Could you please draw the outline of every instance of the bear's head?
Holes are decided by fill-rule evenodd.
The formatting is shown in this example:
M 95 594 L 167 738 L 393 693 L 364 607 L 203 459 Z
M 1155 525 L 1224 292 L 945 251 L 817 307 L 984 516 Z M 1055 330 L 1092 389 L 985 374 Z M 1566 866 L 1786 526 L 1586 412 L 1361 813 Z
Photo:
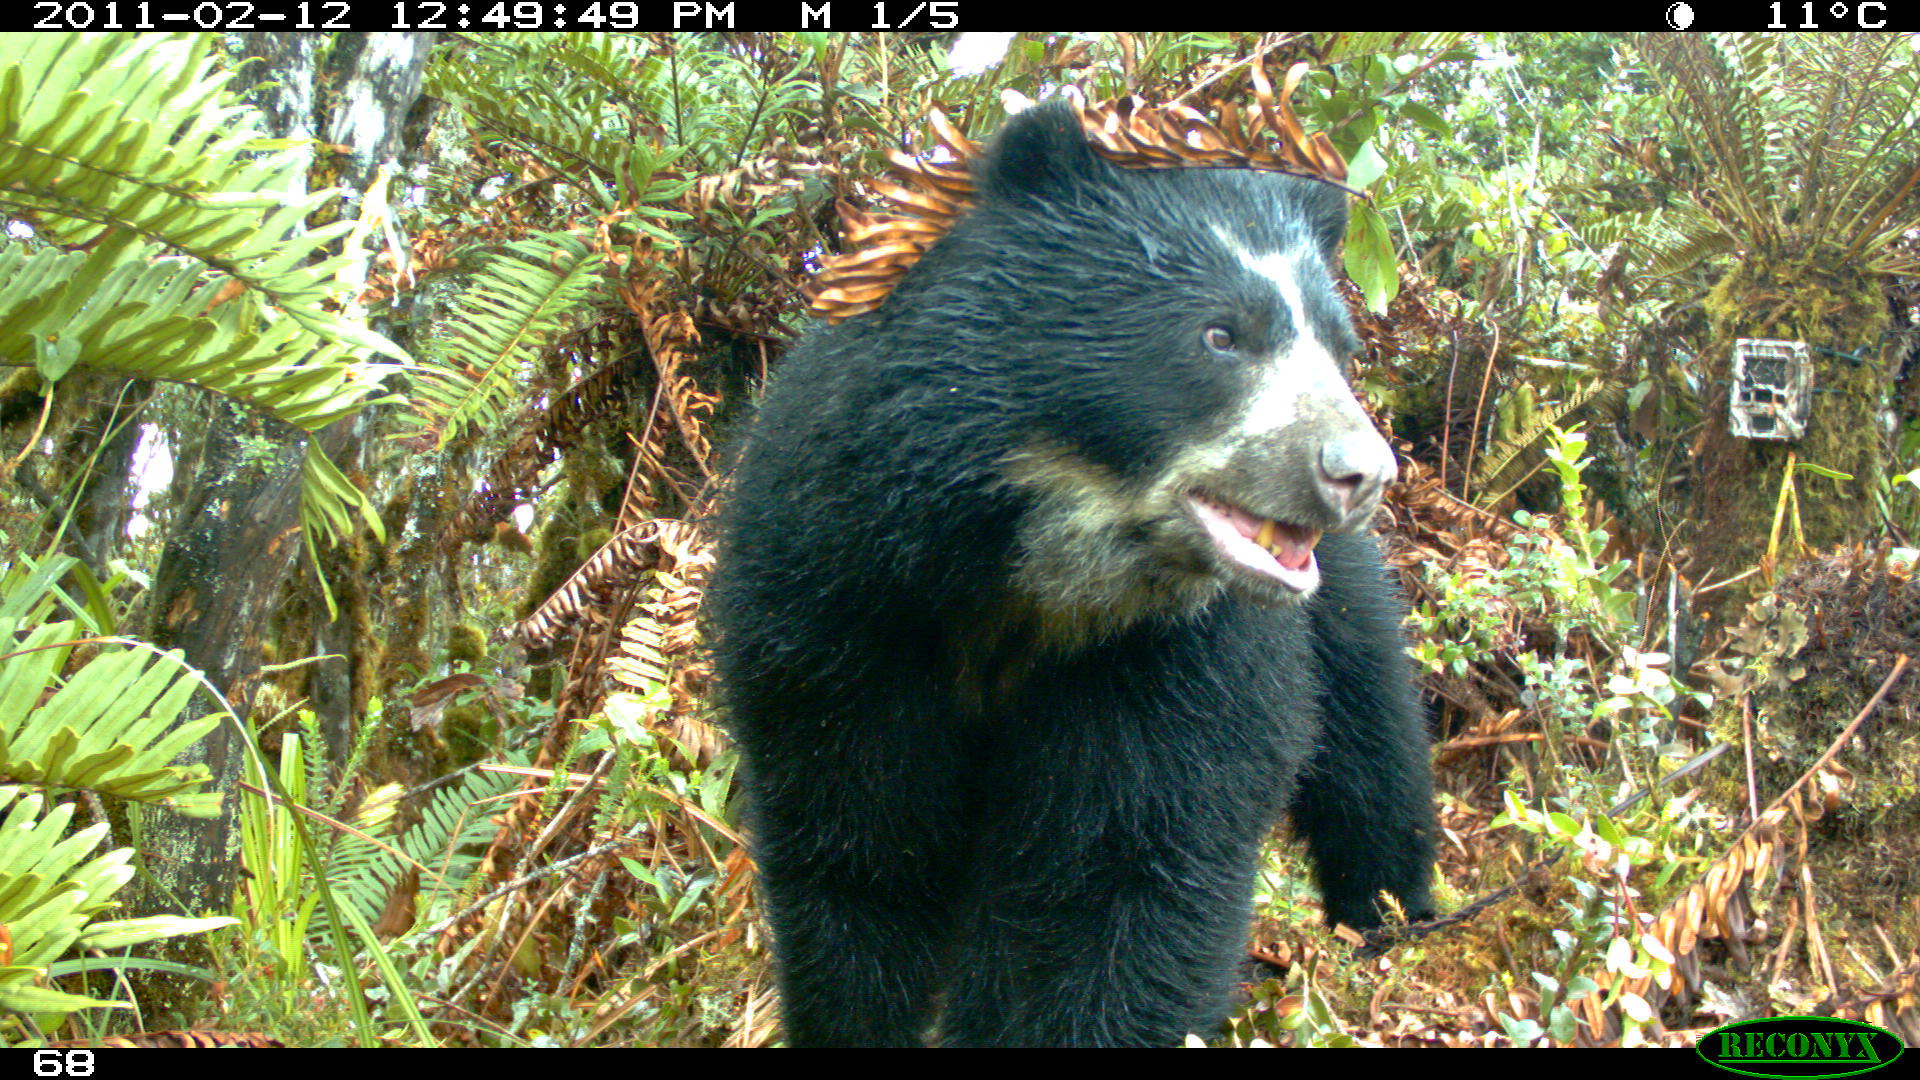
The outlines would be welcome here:
M 974 168 L 979 201 L 903 280 L 873 324 L 960 387 L 975 407 L 997 409 L 998 483 L 1020 497 L 1012 587 L 1052 622 L 1104 633 L 1144 615 L 1189 611 L 1227 590 L 1270 606 L 1294 603 L 1313 593 L 1320 579 L 1314 548 L 1322 535 L 1365 528 L 1396 468 L 1393 455 L 1351 394 L 1342 369 L 1358 345 L 1329 269 L 1346 224 L 1345 194 L 1328 184 L 1267 171 L 1196 168 L 1142 169 L 1117 166 L 1096 155 L 1070 109 L 1051 103 L 1014 117 Z

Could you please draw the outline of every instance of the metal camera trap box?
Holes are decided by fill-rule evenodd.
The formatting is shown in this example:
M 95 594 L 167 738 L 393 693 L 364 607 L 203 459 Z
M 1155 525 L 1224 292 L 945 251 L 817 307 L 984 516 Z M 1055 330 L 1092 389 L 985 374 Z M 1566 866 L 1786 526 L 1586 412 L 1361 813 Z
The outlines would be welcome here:
M 1810 412 L 1813 374 L 1805 341 L 1742 338 L 1736 341 L 1733 352 L 1730 416 L 1731 430 L 1737 436 L 1754 439 L 1797 440 L 1804 436 Z

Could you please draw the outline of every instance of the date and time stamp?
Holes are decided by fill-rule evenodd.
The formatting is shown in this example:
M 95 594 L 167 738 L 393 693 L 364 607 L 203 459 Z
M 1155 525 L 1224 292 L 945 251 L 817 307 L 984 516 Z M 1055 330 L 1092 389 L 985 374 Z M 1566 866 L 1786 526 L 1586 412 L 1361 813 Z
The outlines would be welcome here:
M 963 0 L 31 0 L 31 27 L 44 30 L 374 31 L 625 31 L 632 30 L 957 31 L 962 29 Z M 1911 29 L 1920 0 L 1773 0 L 1733 3 L 1710 0 L 1665 3 L 1653 0 L 1631 29 L 1864 30 Z M 1004 4 L 965 3 L 970 21 L 1009 13 Z
M 366 30 L 470 32 L 501 31 L 735 30 L 740 29 L 953 31 L 960 30 L 960 0 L 720 0 L 385 0 L 39 0 L 31 4 L 33 28 L 48 30 L 108 30 L 327 31 Z

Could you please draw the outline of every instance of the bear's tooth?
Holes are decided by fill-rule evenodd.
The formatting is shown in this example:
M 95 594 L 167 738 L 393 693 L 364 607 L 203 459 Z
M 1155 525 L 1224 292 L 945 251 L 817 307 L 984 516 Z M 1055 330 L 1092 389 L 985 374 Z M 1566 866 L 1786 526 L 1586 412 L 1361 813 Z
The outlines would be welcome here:
M 1277 525 L 1272 519 L 1267 519 L 1260 527 L 1254 539 L 1259 546 L 1272 551 Z

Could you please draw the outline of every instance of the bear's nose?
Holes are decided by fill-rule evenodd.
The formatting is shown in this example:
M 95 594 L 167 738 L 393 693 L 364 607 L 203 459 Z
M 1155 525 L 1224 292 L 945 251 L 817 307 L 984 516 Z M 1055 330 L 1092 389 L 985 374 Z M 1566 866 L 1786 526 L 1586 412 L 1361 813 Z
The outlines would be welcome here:
M 1322 445 L 1318 463 L 1317 489 L 1323 501 L 1347 527 L 1357 527 L 1364 523 L 1353 519 L 1370 515 L 1386 487 L 1397 475 L 1397 464 L 1389 447 L 1377 433 L 1369 428 L 1335 438 Z

